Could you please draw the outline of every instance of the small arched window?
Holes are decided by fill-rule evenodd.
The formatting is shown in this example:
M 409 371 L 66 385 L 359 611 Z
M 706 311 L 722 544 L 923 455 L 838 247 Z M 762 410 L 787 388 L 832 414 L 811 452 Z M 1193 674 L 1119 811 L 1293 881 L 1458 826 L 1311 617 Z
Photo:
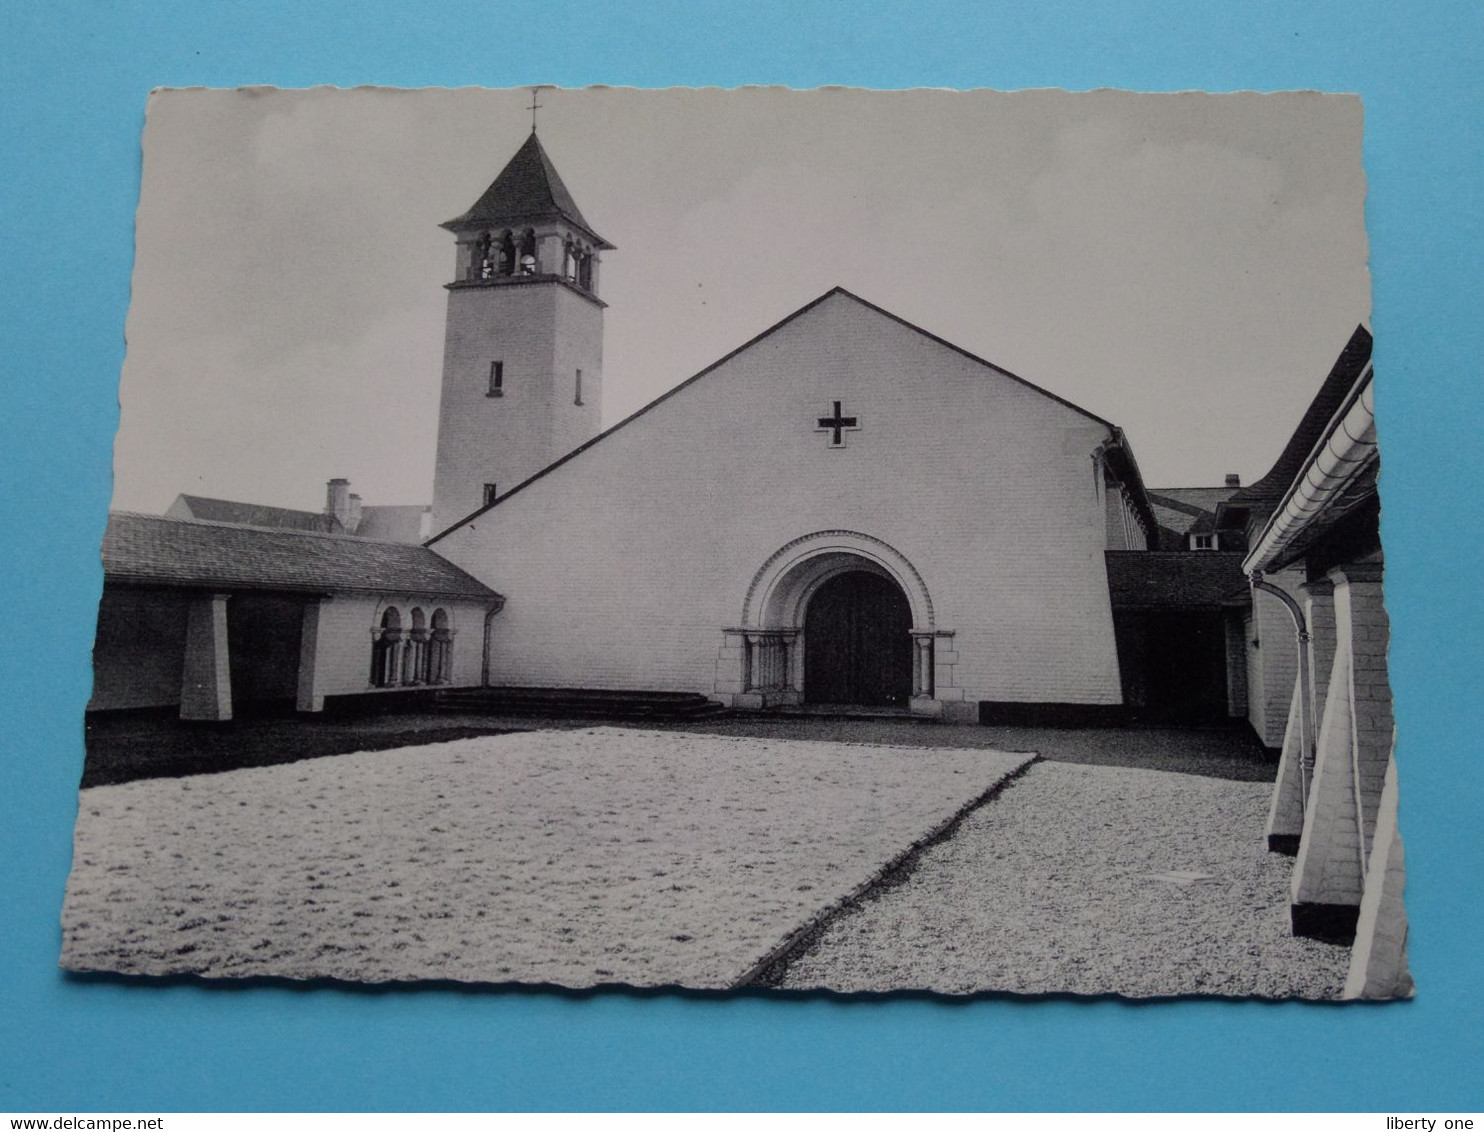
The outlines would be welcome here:
M 429 654 L 428 683 L 447 684 L 452 682 L 452 631 L 446 610 L 439 608 L 434 611 L 431 621 L 431 637 Z
M 400 683 L 403 646 L 402 620 L 399 610 L 394 606 L 389 606 L 384 612 L 379 623 L 372 631 L 373 642 L 371 672 L 371 684 L 376 687 L 394 687 Z
M 502 234 L 498 247 L 498 255 L 496 269 L 498 274 L 507 276 L 513 274 L 515 266 L 516 254 L 515 244 L 510 231 L 506 230 Z
M 593 255 L 591 251 L 585 250 L 579 258 L 577 283 L 586 290 L 592 290 L 592 275 Z

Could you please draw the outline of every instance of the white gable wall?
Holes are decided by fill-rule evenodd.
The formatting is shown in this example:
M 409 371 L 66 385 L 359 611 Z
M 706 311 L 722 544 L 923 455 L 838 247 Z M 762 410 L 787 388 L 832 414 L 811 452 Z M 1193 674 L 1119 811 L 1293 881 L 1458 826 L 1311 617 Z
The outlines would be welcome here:
M 508 596 L 492 632 L 491 681 L 504 684 L 712 691 L 723 629 L 739 625 L 749 584 L 768 558 L 790 541 L 823 530 L 850 530 L 882 540 L 912 562 L 935 607 L 933 628 L 955 632 L 953 681 L 970 700 L 1117 704 L 1120 688 L 1103 555 L 1107 542 L 1105 510 L 1091 453 L 1110 433 L 1106 426 L 839 293 L 729 359 L 681 391 L 434 544 L 436 550 Z M 814 426 L 837 399 L 862 424 L 838 450 Z

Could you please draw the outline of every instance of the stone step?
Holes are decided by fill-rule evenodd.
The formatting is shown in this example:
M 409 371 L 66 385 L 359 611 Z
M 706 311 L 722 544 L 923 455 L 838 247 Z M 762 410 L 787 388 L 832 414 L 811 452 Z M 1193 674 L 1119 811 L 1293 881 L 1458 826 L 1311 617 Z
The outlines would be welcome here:
M 435 705 L 441 711 L 471 713 L 537 715 L 591 718 L 703 719 L 725 714 L 726 708 L 700 694 L 633 690 L 511 687 L 489 687 L 451 690 L 439 693 Z
M 907 708 L 886 708 L 857 705 L 826 704 L 822 705 L 805 705 L 777 706 L 753 710 L 749 710 L 746 714 L 749 719 L 804 722 L 822 720 L 876 722 L 904 722 L 930 725 L 942 722 L 937 717 L 914 714 Z

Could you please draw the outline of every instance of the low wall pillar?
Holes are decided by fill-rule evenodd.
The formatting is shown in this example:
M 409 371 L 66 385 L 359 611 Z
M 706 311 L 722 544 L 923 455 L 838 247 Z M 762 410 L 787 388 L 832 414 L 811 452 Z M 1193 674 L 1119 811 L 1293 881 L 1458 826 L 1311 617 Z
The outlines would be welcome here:
M 302 713 L 316 713 L 324 711 L 325 688 L 329 664 L 329 650 L 324 623 L 329 597 L 307 603 L 303 609 L 296 703 L 297 710 Z
M 1393 725 L 1385 665 L 1387 622 L 1381 604 L 1380 565 L 1355 563 L 1329 572 L 1334 586 L 1335 650 L 1324 692 L 1324 712 L 1319 733 L 1317 759 L 1292 881 L 1292 921 L 1295 934 L 1349 944 L 1354 938 L 1369 869 L 1368 858 L 1387 765 L 1391 755 Z
M 1376 822 L 1366 882 L 1348 974 L 1343 993 L 1344 998 L 1383 999 L 1412 996 L 1415 987 L 1409 972 L 1407 953 L 1408 922 L 1403 902 L 1405 875 L 1403 844 L 1397 825 L 1397 789 L 1395 760 L 1387 768 Z
M 202 721 L 227 721 L 232 719 L 232 702 L 227 617 L 228 594 L 213 594 L 191 599 L 188 612 L 179 717 L 183 720 Z

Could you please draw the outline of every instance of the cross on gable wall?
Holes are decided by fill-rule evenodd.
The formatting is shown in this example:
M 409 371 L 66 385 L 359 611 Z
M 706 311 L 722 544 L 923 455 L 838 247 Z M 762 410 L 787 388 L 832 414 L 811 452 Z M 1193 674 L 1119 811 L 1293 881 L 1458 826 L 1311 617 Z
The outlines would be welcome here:
M 815 431 L 832 434 L 829 447 L 834 448 L 842 448 L 846 446 L 844 431 L 858 431 L 861 426 L 857 416 L 844 416 L 842 412 L 842 402 L 836 399 L 833 403 L 833 411 L 830 416 L 818 418 Z

